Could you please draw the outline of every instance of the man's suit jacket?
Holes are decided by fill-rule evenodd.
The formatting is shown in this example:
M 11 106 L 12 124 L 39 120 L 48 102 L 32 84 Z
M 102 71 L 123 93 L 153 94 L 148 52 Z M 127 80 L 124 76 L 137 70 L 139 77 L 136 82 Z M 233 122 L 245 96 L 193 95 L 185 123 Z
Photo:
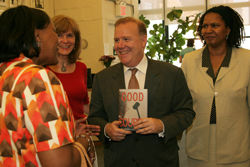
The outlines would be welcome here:
M 101 125 L 101 132 L 99 138 L 104 143 L 104 161 L 106 167 L 112 166 L 117 167 L 131 167 L 136 166 L 136 163 L 143 167 L 152 166 L 169 166 L 173 167 L 178 166 L 178 150 L 179 150 L 176 139 L 177 135 L 183 132 L 186 128 L 190 126 L 195 115 L 195 114 L 192 108 L 192 99 L 186 83 L 185 78 L 181 69 L 165 62 L 155 61 L 148 58 L 148 65 L 145 83 L 145 89 L 148 89 L 148 117 L 158 118 L 162 120 L 165 129 L 164 138 L 160 138 L 157 134 L 143 135 L 139 135 L 135 133 L 126 136 L 124 140 L 119 142 L 110 140 L 104 136 L 104 129 L 105 125 L 118 119 L 118 113 L 119 89 L 125 89 L 125 85 L 123 67 L 121 63 L 110 67 L 96 74 L 94 78 L 90 108 L 90 114 L 88 120 L 90 124 Z
M 245 49 L 240 49 L 233 48 L 229 67 L 221 67 L 215 83 L 213 85 L 213 80 L 206 72 L 209 67 L 202 67 L 202 55 L 203 49 L 192 52 L 186 55 L 182 64 L 182 68 L 186 78 L 191 94 L 192 94 L 196 116 L 194 120 L 193 125 L 188 128 L 186 136 L 186 151 L 189 157 L 200 160 L 208 161 L 209 139 L 210 117 L 213 98 L 215 95 L 216 113 L 216 117 L 217 121 L 216 126 L 217 133 L 216 138 L 216 152 L 217 162 L 223 164 L 246 161 L 250 159 L 250 113 L 249 109 L 250 101 L 250 51 Z

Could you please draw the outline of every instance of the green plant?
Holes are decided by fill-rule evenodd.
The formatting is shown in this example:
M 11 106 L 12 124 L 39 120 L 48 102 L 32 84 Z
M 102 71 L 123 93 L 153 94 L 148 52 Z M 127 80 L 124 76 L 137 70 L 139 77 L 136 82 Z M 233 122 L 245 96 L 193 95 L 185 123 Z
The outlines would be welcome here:
M 113 55 L 105 55 L 101 56 L 102 57 L 98 60 L 101 61 L 102 61 L 104 65 L 107 69 L 108 66 L 109 68 L 112 62 L 115 58 Z
M 147 18 L 146 20 L 146 16 L 145 18 L 142 14 L 140 17 L 139 15 L 139 19 L 144 22 L 147 28 L 148 28 L 148 27 L 150 23 L 150 22 Z
M 191 30 L 193 30 L 193 33 L 195 37 L 196 27 L 197 21 L 200 16 L 202 12 L 195 15 L 187 16 L 185 20 L 180 19 L 183 12 L 181 9 L 177 9 L 173 8 L 172 11 L 167 14 L 167 18 L 171 21 L 177 20 L 178 24 L 177 28 L 170 37 L 169 39 L 166 38 L 165 33 L 164 25 L 160 24 L 154 24 L 153 26 L 153 30 L 150 30 L 149 32 L 151 36 L 148 39 L 148 44 L 146 48 L 148 50 L 147 55 L 152 58 L 156 57 L 159 60 L 165 61 L 171 63 L 179 57 L 181 51 L 184 44 L 185 44 L 186 38 L 184 38 L 184 35 Z M 145 22 L 146 18 L 142 16 L 144 22 Z

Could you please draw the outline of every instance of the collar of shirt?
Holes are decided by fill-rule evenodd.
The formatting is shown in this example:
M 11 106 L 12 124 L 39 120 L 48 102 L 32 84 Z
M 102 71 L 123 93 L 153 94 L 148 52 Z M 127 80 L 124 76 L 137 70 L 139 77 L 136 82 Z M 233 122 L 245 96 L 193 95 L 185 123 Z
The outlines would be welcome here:
M 206 46 L 203 51 L 202 56 L 202 67 L 208 67 L 208 70 L 206 72 L 211 78 L 216 79 L 216 76 L 215 78 L 214 74 L 210 58 L 209 53 L 208 46 Z M 228 46 L 226 56 L 224 58 L 219 69 L 222 67 L 229 67 L 230 61 L 231 59 L 232 49 L 233 48 L 229 47 Z M 219 74 L 219 71 L 218 72 Z
M 139 70 L 136 72 L 136 76 L 139 83 L 140 89 L 144 89 L 145 82 L 146 72 L 148 64 L 148 60 L 145 54 L 143 58 L 141 61 L 137 66 L 128 68 L 129 67 L 123 66 L 124 70 L 124 76 L 126 88 L 128 87 L 128 85 L 131 75 L 131 71 L 128 69 L 132 68 L 136 68 Z

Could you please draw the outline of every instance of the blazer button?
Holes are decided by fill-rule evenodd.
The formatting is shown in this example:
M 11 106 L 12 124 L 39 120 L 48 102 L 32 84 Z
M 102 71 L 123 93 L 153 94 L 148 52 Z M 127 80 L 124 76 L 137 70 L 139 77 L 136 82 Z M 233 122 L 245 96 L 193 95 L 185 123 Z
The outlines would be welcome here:
M 215 92 L 214 95 L 215 97 L 218 96 L 218 92 Z

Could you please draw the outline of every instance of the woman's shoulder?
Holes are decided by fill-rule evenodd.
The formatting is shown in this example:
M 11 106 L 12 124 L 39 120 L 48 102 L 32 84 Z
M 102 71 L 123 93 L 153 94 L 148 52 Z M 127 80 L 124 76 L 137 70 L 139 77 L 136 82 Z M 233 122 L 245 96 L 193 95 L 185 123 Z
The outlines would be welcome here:
M 241 48 L 237 48 L 233 47 L 232 50 L 233 52 L 237 54 L 241 54 L 244 55 L 249 56 L 250 52 L 250 50 L 249 49 Z
M 86 64 L 80 61 L 76 61 L 77 66 L 78 65 L 81 65 L 86 66 Z
M 55 74 L 48 69 L 42 66 L 34 64 L 35 63 L 25 62 L 14 62 L 13 64 L 8 67 L 4 69 L 4 65 L 2 68 L 1 66 L 1 70 L 5 70 L 4 71 L 2 75 L 1 80 L 5 80 L 8 76 L 12 76 L 14 77 L 12 81 L 16 80 L 18 83 L 22 83 L 22 81 L 28 85 L 30 86 L 32 84 L 37 84 L 37 82 L 41 86 L 43 82 L 48 82 L 48 80 L 55 78 L 56 78 Z M 36 87 L 31 87 L 34 88 Z
M 87 68 L 86 64 L 80 61 L 76 61 L 76 66 L 78 66 L 82 68 Z
M 232 51 L 232 59 L 236 59 L 241 62 L 245 63 L 249 63 L 250 65 L 250 51 L 249 49 L 241 48 L 233 48 Z
M 185 55 L 185 59 L 195 59 L 201 57 L 202 57 L 202 55 L 204 48 L 200 48 L 202 49 L 198 49 L 193 51 L 186 54 Z

